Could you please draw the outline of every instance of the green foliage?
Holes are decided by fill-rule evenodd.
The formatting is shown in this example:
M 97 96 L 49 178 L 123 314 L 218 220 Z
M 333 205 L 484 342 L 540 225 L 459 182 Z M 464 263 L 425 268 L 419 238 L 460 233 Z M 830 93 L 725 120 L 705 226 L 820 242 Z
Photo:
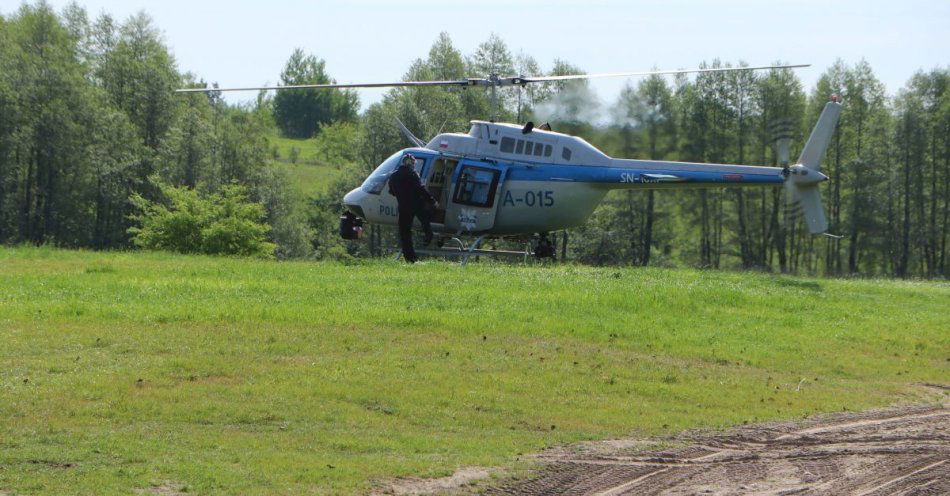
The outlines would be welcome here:
M 238 185 L 224 186 L 218 194 L 202 195 L 196 190 L 183 187 L 176 187 L 162 184 L 158 186 L 167 200 L 167 204 L 148 200 L 139 195 L 131 196 L 131 202 L 142 212 L 134 218 L 141 225 L 130 229 L 135 245 L 146 249 L 205 254 L 268 257 L 272 256 L 276 245 L 265 240 L 271 227 L 262 222 L 264 215 L 264 208 L 261 204 L 248 201 L 246 188 Z
M 168 182 L 194 188 L 200 183 L 214 181 L 215 172 L 215 158 L 213 154 L 215 147 L 214 110 L 209 104 L 206 97 L 197 93 L 184 96 L 184 105 L 168 133 L 164 138 L 160 147 L 158 160 L 162 177 Z
M 85 68 L 75 57 L 75 40 L 46 2 L 35 6 L 23 5 L 10 20 L 1 24 L 3 46 L 0 50 L 0 65 L 4 74 L 0 79 L 0 122 L 0 206 L 0 227 L 0 237 L 3 241 L 43 243 L 56 242 L 68 245 L 87 244 L 94 229 L 93 221 L 82 208 L 92 199 L 96 178 L 93 169 L 94 157 L 102 148 L 94 146 L 100 133 L 105 132 L 95 114 L 99 95 L 87 87 Z
M 0 132 L 0 240 L 109 248 L 128 246 L 130 195 L 136 194 L 153 199 L 158 193 L 146 179 L 156 172 L 172 183 L 193 186 L 216 178 L 215 158 L 207 151 L 215 148 L 208 100 L 200 95 L 181 99 L 172 92 L 182 81 L 172 59 L 150 19 L 142 13 L 119 25 L 105 14 L 91 24 L 84 10 L 74 4 L 66 8 L 60 18 L 43 2 L 24 6 L 11 19 L 0 26 L 5 42 L 1 44 L 0 106 L 4 116 Z
M 273 110 L 275 122 L 284 135 L 291 138 L 310 138 L 319 132 L 322 126 L 333 122 L 354 120 L 359 107 L 358 98 L 355 92 L 344 90 L 299 90 L 278 92 L 273 101 Z M 307 55 L 299 48 L 292 53 L 281 74 L 280 81 L 282 85 L 328 84 L 335 82 L 325 73 L 325 62 L 312 55 Z
M 289 159 L 292 164 L 297 164 L 300 155 L 300 151 L 299 148 L 295 147 L 291 147 L 288 156 Z
M 389 227 L 369 226 L 370 243 L 346 243 L 333 237 L 342 196 L 394 151 L 408 145 L 394 124 L 396 117 L 424 141 L 441 132 L 466 130 L 469 120 L 490 116 L 488 93 L 477 88 L 395 88 L 359 116 L 355 93 L 334 91 L 260 93 L 252 104 L 228 105 L 217 90 L 206 94 L 174 95 L 173 88 L 208 86 L 191 74 L 180 74 L 157 26 L 143 13 L 118 23 L 106 13 L 93 20 L 75 3 L 56 13 L 46 2 L 26 3 L 0 22 L 0 241 L 109 249 L 130 247 L 131 195 L 159 203 L 163 195 L 148 178 L 214 195 L 233 183 L 245 186 L 250 200 L 263 206 L 277 257 L 379 255 L 396 241 Z M 587 263 L 723 267 L 834 275 L 947 277 L 950 250 L 950 71 L 943 67 L 914 75 L 901 91 L 889 95 L 867 62 L 837 62 L 806 92 L 793 70 L 644 78 L 606 106 L 582 80 L 500 89 L 500 120 L 551 122 L 556 131 L 579 135 L 613 156 L 779 166 L 773 124 L 783 120 L 791 139 L 791 159 L 798 153 L 830 93 L 840 94 L 846 107 L 823 166 L 830 179 L 821 189 L 832 232 L 845 235 L 839 240 L 811 237 L 786 210 L 781 192 L 770 190 L 702 190 L 611 193 L 587 224 L 571 231 L 566 258 Z M 546 73 L 530 53 L 513 53 L 495 33 L 466 55 L 457 49 L 447 33 L 441 33 L 424 56 L 413 61 L 403 77 L 411 80 L 460 79 L 473 76 Z M 282 84 L 331 82 L 322 61 L 297 49 L 287 62 Z M 546 74 L 576 74 L 584 71 L 565 60 L 554 60 Z M 705 66 L 729 65 L 715 59 Z
M 95 75 L 102 83 L 103 88 L 116 107 L 124 111 L 136 127 L 145 145 L 152 149 L 157 149 L 162 138 L 171 125 L 174 114 L 172 110 L 177 103 L 174 90 L 181 85 L 181 79 L 174 65 L 174 60 L 161 38 L 160 32 L 146 13 L 135 14 L 119 28 L 114 44 L 104 55 Z
M 331 167 L 339 168 L 343 164 L 356 162 L 359 157 L 359 148 L 363 138 L 360 126 L 351 122 L 339 122 L 323 126 L 321 133 L 314 138 L 315 160 Z
M 265 207 L 267 222 L 272 228 L 270 236 L 277 246 L 275 254 L 279 259 L 307 258 L 312 255 L 311 241 L 313 234 L 307 223 L 307 215 L 304 209 L 304 195 L 292 182 L 292 177 L 280 168 L 269 167 L 262 170 L 254 186 L 253 195 Z
M 90 252 L 18 247 L 0 249 L 0 319 L 4 328 L 0 384 L 0 488 L 17 495 L 126 494 L 189 487 L 188 494 L 368 494 L 384 479 L 441 476 L 463 466 L 510 467 L 529 453 L 575 441 L 673 433 L 692 428 L 717 429 L 749 422 L 799 418 L 821 412 L 865 409 L 916 400 L 920 383 L 945 381 L 950 371 L 946 283 L 821 279 L 714 271 L 477 264 L 466 266 L 430 262 L 410 267 L 384 260 L 356 264 L 258 261 L 152 253 Z

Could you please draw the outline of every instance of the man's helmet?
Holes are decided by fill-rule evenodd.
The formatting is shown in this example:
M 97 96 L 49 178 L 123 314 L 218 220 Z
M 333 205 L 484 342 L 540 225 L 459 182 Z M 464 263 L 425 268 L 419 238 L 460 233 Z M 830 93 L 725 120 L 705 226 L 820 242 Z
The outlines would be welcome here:
M 401 165 L 406 166 L 410 166 L 414 165 L 415 161 L 415 158 L 410 154 L 406 154 L 403 158 L 401 164 Z

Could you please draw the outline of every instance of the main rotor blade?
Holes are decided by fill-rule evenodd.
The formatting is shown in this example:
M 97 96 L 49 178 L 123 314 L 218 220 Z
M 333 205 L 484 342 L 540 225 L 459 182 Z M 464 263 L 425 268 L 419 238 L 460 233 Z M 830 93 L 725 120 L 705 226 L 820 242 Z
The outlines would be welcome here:
M 363 88 L 404 87 L 459 86 L 502 86 L 523 85 L 529 83 L 587 79 L 618 77 L 633 77 L 653 75 L 660 75 L 757 70 L 776 69 L 787 69 L 809 67 L 810 63 L 809 64 L 786 65 L 716 68 L 703 68 L 668 70 L 613 73 L 565 75 L 559 76 L 522 76 L 500 77 L 494 74 L 487 78 L 470 78 L 462 80 L 427 81 L 411 81 L 379 83 L 323 84 L 222 88 L 196 88 L 178 89 L 175 93 L 201 93 L 218 91 L 223 92 L 277 90 L 302 89 L 340 89 Z
M 283 86 L 240 87 L 232 88 L 193 88 L 179 89 L 174 92 L 178 93 L 196 93 L 220 91 L 224 92 L 273 90 L 302 89 L 336 89 L 359 88 L 400 87 L 443 86 L 471 86 L 478 85 L 479 78 L 471 80 L 439 81 L 415 81 L 384 83 L 328 84 L 289 85 Z
M 786 69 L 810 67 L 810 64 L 798 64 L 794 65 L 785 65 L 742 67 L 710 68 L 700 68 L 636 72 L 585 74 L 555 76 L 521 77 L 521 81 L 526 83 L 586 79 L 618 77 L 631 77 L 655 75 L 663 75 L 696 73 L 719 72 L 751 70 Z

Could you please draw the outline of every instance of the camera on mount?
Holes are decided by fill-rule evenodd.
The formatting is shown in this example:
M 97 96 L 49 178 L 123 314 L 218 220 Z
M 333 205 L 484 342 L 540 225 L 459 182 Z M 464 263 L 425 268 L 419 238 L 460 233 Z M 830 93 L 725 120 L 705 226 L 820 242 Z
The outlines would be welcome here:
M 348 211 L 340 216 L 340 224 L 339 231 L 341 238 L 349 240 L 356 240 L 362 238 L 364 230 L 363 228 L 364 220 L 351 212 Z

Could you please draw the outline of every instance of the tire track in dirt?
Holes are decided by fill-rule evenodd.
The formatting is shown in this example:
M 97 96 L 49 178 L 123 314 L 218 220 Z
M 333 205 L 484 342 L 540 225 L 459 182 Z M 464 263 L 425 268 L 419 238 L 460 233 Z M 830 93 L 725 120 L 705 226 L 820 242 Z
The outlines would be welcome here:
M 688 433 L 663 440 L 684 446 L 675 449 L 636 451 L 637 442 L 608 441 L 598 447 L 597 442 L 562 448 L 538 455 L 542 467 L 526 480 L 509 480 L 481 490 L 484 495 L 542 495 L 569 494 L 607 496 L 631 495 L 742 494 L 852 494 L 865 496 L 950 494 L 950 408 L 943 406 L 911 407 L 825 416 L 802 422 L 789 422 L 747 426 L 722 433 Z

